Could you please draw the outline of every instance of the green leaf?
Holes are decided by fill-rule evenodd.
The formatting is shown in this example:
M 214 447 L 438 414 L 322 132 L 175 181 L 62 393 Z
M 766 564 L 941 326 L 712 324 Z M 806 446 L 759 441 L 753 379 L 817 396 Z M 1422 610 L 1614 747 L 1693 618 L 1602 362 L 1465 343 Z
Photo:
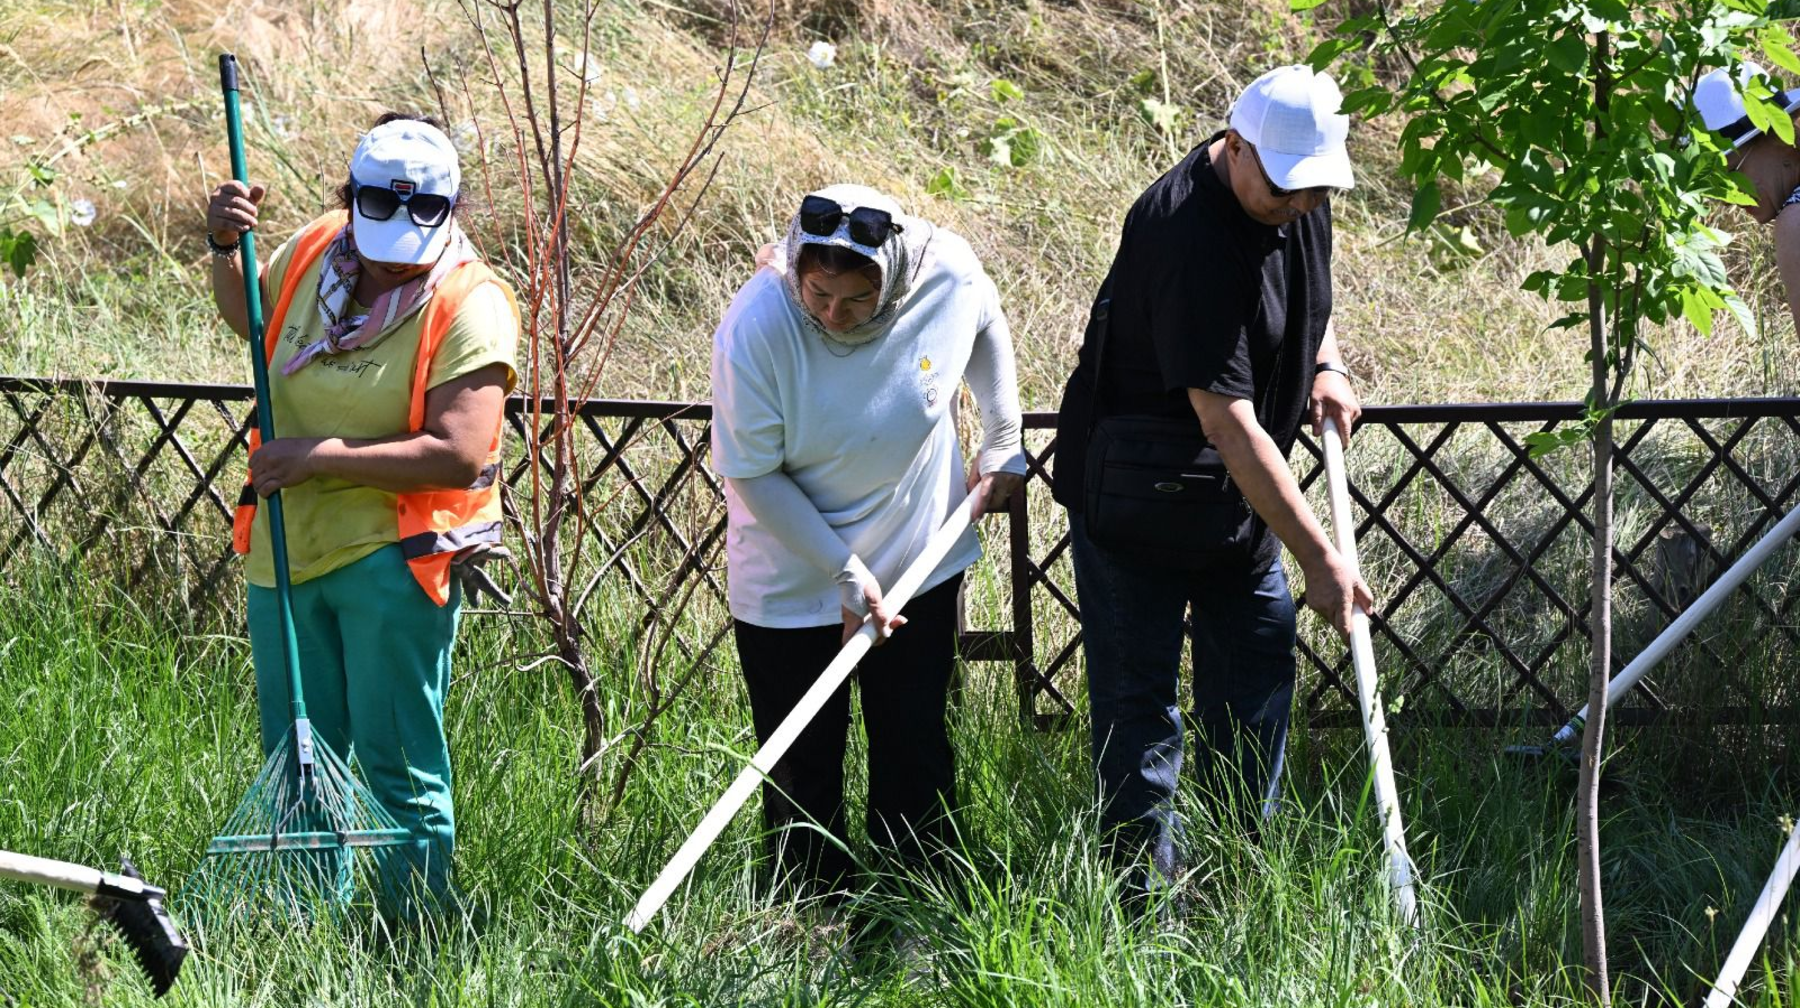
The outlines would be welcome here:
M 1025 92 L 1019 85 L 1005 78 L 996 78 L 990 82 L 990 91 L 995 101 L 1003 103 L 1007 101 L 1021 99 L 1025 96 Z
M 1534 432 L 1526 435 L 1524 439 L 1531 457 L 1535 459 L 1541 458 L 1555 451 L 1578 444 L 1586 439 L 1587 431 L 1584 426 L 1577 425 L 1546 432 Z
M 0 228 L 0 261 L 4 261 L 12 270 L 17 277 L 23 279 L 28 269 L 35 261 L 37 253 L 37 243 L 34 235 L 25 231 L 14 231 L 8 228 Z
M 941 196 L 952 201 L 968 200 L 972 195 L 970 191 L 961 185 L 956 170 L 953 166 L 946 166 L 938 171 L 926 184 L 926 194 L 936 196 Z
M 1360 48 L 1363 44 L 1362 39 L 1337 37 L 1328 39 L 1315 46 L 1304 61 L 1317 72 L 1325 70 L 1343 54 Z
M 1151 94 L 1157 81 L 1157 75 L 1155 71 L 1150 69 L 1146 69 L 1139 72 L 1128 79 L 1128 85 L 1136 92 L 1145 95 Z
M 1166 136 L 1173 136 L 1178 130 L 1180 121 L 1186 111 L 1182 106 L 1164 102 L 1152 97 L 1146 97 L 1139 101 L 1139 112 L 1148 123 L 1160 133 Z
M 1588 64 L 1588 46 L 1586 38 L 1573 32 L 1568 32 L 1551 41 L 1545 53 L 1549 63 L 1555 68 L 1569 74 L 1580 73 Z
M 1421 231 L 1433 222 L 1441 208 L 1441 193 L 1437 181 L 1428 181 L 1416 191 L 1411 204 L 1411 210 L 1407 226 L 1409 231 Z
M 1327 0 L 1289 0 L 1290 11 L 1296 13 L 1308 11 L 1312 10 L 1322 5 Z
M 1752 185 L 1748 184 L 1747 176 L 1733 172 L 1727 178 L 1727 188 L 1719 195 L 1719 199 L 1727 204 L 1753 207 L 1758 204 L 1759 199 Z
M 1752 311 L 1742 298 L 1734 292 L 1723 297 L 1725 306 L 1744 333 L 1754 340 L 1758 337 L 1758 327 Z
M 1682 314 L 1692 325 L 1704 335 L 1711 335 L 1713 325 L 1712 307 L 1708 302 L 1708 296 L 1712 293 L 1704 288 L 1689 285 L 1681 288 L 1680 295 Z
M 39 187 L 48 187 L 55 182 L 57 175 L 56 171 L 50 166 L 35 162 L 29 162 L 26 166 L 26 170 L 35 185 Z
M 1800 59 L 1792 50 L 1793 40 L 1787 31 L 1775 25 L 1771 25 L 1760 33 L 1759 41 L 1765 56 L 1776 66 L 1793 74 L 1800 75 Z
M 64 227 L 61 214 L 57 207 L 46 199 L 37 199 L 29 202 L 25 208 L 25 212 L 40 223 L 51 236 L 60 236 Z
M 1783 107 L 1770 100 L 1773 96 L 1766 85 L 1758 82 L 1753 84 L 1745 95 L 1746 112 L 1753 126 L 1778 137 L 1785 143 L 1790 144 L 1794 142 L 1793 124 L 1789 116 L 1783 111 Z
M 1023 167 L 1039 158 L 1043 149 L 1042 134 L 1034 127 L 1024 126 L 1013 131 L 1010 136 L 1010 163 L 1012 167 Z
M 1394 94 L 1378 85 L 1345 93 L 1339 112 L 1350 115 L 1359 115 L 1370 118 L 1382 115 L 1392 109 L 1396 100 Z

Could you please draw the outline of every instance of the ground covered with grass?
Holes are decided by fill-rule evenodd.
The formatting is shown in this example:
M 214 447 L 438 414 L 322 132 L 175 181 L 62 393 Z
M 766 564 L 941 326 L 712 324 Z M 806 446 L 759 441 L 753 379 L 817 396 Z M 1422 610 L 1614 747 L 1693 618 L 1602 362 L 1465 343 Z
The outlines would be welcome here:
M 764 883 L 754 809 L 747 809 L 651 928 L 633 937 L 619 921 L 753 744 L 736 669 L 724 664 L 674 712 L 619 803 L 582 807 L 573 774 L 575 714 L 559 680 L 507 662 L 516 629 L 493 617 L 469 622 L 449 711 L 460 831 L 456 870 L 464 907 L 421 930 L 390 936 L 368 913 L 306 925 L 209 921 L 205 903 L 178 893 L 172 908 L 198 941 L 172 1005 L 1186 1005 L 1565 1004 L 1580 1000 L 1568 777 L 1498 756 L 1502 733 L 1433 732 L 1400 738 L 1396 753 L 1411 842 L 1424 874 L 1425 929 L 1416 935 L 1392 920 L 1357 738 L 1343 731 L 1297 737 L 1286 803 L 1259 843 L 1218 826 L 1201 795 L 1188 793 L 1193 867 L 1161 912 L 1138 918 L 1119 910 L 1119 881 L 1097 855 L 1084 732 L 1021 729 L 1006 682 L 971 677 L 954 715 L 964 801 L 959 862 L 943 879 L 884 875 L 854 917 L 872 936 L 857 942 L 845 917 L 791 902 Z M 186 633 L 150 604 L 45 574 L 0 586 L 0 680 L 10 711 L 0 722 L 0 846 L 104 866 L 128 852 L 152 879 L 177 889 L 259 765 L 247 644 L 233 633 Z M 1624 736 L 1605 810 L 1609 917 L 1624 1003 L 1693 1003 L 1730 942 L 1781 841 L 1778 822 L 1800 791 L 1753 749 L 1674 761 L 1654 737 Z M 149 1004 L 148 991 L 115 942 L 67 895 L 10 884 L 0 889 L 0 1004 Z M 1800 930 L 1790 912 L 1753 970 L 1747 1004 L 1791 1005 L 1800 991 Z

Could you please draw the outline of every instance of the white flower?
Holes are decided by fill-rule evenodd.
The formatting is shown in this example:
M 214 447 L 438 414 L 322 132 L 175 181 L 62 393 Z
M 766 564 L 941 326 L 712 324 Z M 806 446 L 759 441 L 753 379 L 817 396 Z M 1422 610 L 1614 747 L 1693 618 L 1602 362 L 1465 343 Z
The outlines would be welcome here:
M 81 227 L 87 227 L 93 224 L 97 216 L 97 210 L 95 204 L 90 200 L 83 198 L 71 200 L 70 207 L 70 218 L 72 223 Z
M 834 44 L 821 40 L 813 43 L 806 53 L 806 58 L 818 69 L 823 70 L 833 66 L 837 53 L 837 48 Z
M 126 179 L 118 179 L 111 183 L 112 187 L 119 190 L 128 189 L 129 183 Z

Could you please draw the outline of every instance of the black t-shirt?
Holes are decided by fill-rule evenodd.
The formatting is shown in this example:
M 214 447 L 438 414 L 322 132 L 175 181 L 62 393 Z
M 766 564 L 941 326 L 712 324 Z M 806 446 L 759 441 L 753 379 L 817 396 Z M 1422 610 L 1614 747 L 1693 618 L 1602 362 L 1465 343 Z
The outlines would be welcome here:
M 1280 228 L 1251 219 L 1214 170 L 1208 151 L 1222 132 L 1202 143 L 1140 196 L 1126 217 L 1119 250 L 1095 303 L 1110 298 L 1099 400 L 1094 393 L 1096 334 L 1092 325 L 1060 405 L 1054 466 L 1055 499 L 1074 512 L 1082 509 L 1088 431 L 1097 418 L 1121 414 L 1185 417 L 1199 425 L 1186 394 L 1192 387 L 1254 402 L 1258 421 L 1287 455 L 1308 412 L 1316 357 L 1330 316 L 1332 228 L 1328 201 Z M 1255 554 L 1260 561 L 1272 558 L 1278 547 L 1266 534 Z

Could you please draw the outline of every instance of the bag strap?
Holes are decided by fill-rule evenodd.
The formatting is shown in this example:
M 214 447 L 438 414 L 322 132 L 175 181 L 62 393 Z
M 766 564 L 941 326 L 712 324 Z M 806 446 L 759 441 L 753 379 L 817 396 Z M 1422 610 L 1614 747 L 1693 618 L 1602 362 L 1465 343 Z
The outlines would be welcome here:
M 1090 443 L 1101 412 L 1104 382 L 1103 370 L 1105 345 L 1110 328 L 1110 306 L 1113 275 L 1110 268 L 1090 309 L 1090 329 L 1098 321 L 1098 330 L 1095 335 L 1094 373 L 1092 387 L 1092 403 L 1089 411 L 1086 438 Z

